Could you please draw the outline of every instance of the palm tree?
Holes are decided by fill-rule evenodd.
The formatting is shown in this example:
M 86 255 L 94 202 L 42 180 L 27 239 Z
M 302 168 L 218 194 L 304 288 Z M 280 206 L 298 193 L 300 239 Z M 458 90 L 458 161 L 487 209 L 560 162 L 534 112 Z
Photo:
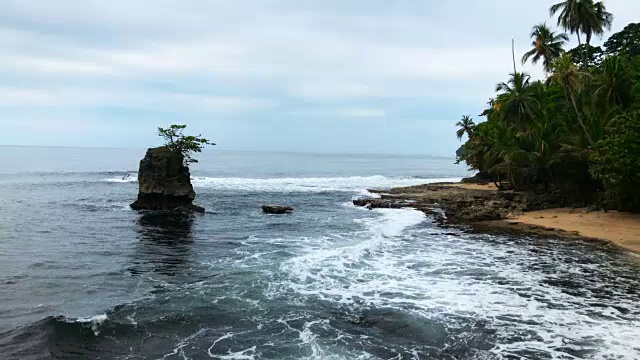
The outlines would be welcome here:
M 613 15 L 607 11 L 603 2 L 601 1 L 595 3 L 591 0 L 581 0 L 588 4 L 589 11 L 587 12 L 588 16 L 582 21 L 580 30 L 586 35 L 586 44 L 590 45 L 593 35 L 602 36 L 605 30 L 610 30 L 613 22 Z
M 530 75 L 523 72 L 510 73 L 511 78 L 507 82 L 503 82 L 496 85 L 496 92 L 502 92 L 497 98 L 494 106 L 500 113 L 500 119 L 514 125 L 519 128 L 523 128 L 525 124 L 531 122 L 539 108 L 539 102 L 530 94 Z
M 582 19 L 584 18 L 585 9 L 584 0 L 566 0 L 551 6 L 549 11 L 551 16 L 555 16 L 559 11 L 557 25 L 561 26 L 572 34 L 576 34 L 578 39 L 578 43 L 581 44 L 581 40 L 580 35 Z
M 603 2 L 601 1 L 594 3 L 593 0 L 582 0 L 587 6 L 585 13 L 585 18 L 581 20 L 580 29 L 586 36 L 585 61 L 585 68 L 587 67 L 586 62 L 589 57 L 589 49 L 592 38 L 593 35 L 602 36 L 605 30 L 610 30 L 613 22 L 613 15 L 607 11 Z
M 530 35 L 533 40 L 532 44 L 533 48 L 523 55 L 522 64 L 526 63 L 530 58 L 534 64 L 535 64 L 542 59 L 545 72 L 548 73 L 551 71 L 553 61 L 557 58 L 564 52 L 563 47 L 564 44 L 569 41 L 567 34 L 563 33 L 557 34 L 550 29 L 545 23 L 541 23 L 534 26 Z
M 586 43 L 590 44 L 593 35 L 602 35 L 605 29 L 610 29 L 613 19 L 613 15 L 606 11 L 603 1 L 595 2 L 592 0 L 566 0 L 550 7 L 550 15 L 553 16 L 559 12 L 557 24 L 572 34 L 577 35 L 579 45 L 582 45 L 580 34 L 583 33 L 586 35 Z M 585 50 L 585 67 L 587 66 L 586 62 L 588 58 L 587 50 Z
M 631 102 L 633 98 L 633 90 L 634 82 L 631 77 L 629 69 L 625 65 L 625 59 L 619 56 L 613 55 L 604 60 L 597 74 L 597 80 L 596 82 L 597 88 L 594 94 L 594 102 L 600 104 L 606 109 L 610 109 L 614 107 L 619 107 L 626 108 Z
M 567 101 L 572 105 L 577 117 L 579 124 L 584 132 L 586 138 L 591 146 L 594 143 L 584 123 L 581 111 L 579 109 L 575 98 L 575 94 L 582 90 L 581 78 L 588 76 L 588 74 L 580 71 L 573 61 L 569 54 L 564 54 L 554 62 L 554 71 L 550 79 L 562 85 Z
M 472 115 L 464 115 L 461 120 L 456 123 L 456 124 L 459 128 L 456 133 L 458 139 L 461 140 L 465 133 L 466 133 L 469 139 L 471 139 L 475 128 L 475 124 L 471 116 Z

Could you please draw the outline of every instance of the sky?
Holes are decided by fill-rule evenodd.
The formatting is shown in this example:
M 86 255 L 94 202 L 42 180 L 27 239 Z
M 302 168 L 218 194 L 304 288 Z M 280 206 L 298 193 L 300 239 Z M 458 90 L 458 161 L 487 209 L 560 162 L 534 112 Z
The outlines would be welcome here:
M 99 147 L 146 147 L 159 144 L 156 127 L 187 123 L 189 133 L 202 134 L 218 144 L 217 149 L 230 150 L 452 155 L 461 143 L 455 138 L 455 124 L 462 114 L 478 115 L 494 92 L 495 83 L 506 80 L 512 70 L 511 39 L 515 39 L 517 59 L 529 48 L 531 26 L 544 20 L 555 26 L 555 20 L 549 19 L 548 8 L 555 0 L 458 0 L 444 1 L 410 0 L 395 1 L 381 0 L 129 0 L 1 0 L 0 13 L 0 145 L 92 146 Z M 640 14 L 640 0 L 605 0 L 605 4 L 615 17 L 613 32 L 618 31 Z M 541 78 L 542 67 L 517 64 L 519 69 Z

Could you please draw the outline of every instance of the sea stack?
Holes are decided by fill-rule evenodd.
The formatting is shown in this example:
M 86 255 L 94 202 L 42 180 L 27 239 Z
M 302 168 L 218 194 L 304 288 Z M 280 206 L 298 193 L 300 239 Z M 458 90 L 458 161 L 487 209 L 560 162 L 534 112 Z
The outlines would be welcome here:
M 191 183 L 189 168 L 184 165 L 184 156 L 179 152 L 171 151 L 167 146 L 148 149 L 145 156 L 140 162 L 138 175 L 139 189 L 138 199 L 130 207 L 135 210 L 175 210 L 205 212 L 204 208 L 193 204 L 196 194 Z

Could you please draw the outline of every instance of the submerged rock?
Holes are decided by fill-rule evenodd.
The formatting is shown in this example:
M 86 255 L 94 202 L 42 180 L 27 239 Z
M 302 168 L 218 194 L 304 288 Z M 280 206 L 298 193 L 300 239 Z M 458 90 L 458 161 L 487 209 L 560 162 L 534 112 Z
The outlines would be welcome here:
M 269 214 L 285 214 L 290 213 L 294 210 L 292 207 L 279 205 L 263 205 L 262 208 L 263 212 Z
M 139 190 L 138 199 L 130 207 L 135 210 L 180 210 L 204 212 L 204 208 L 193 204 L 196 194 L 191 183 L 189 168 L 184 165 L 184 157 L 180 153 L 171 151 L 168 147 L 149 148 L 145 156 L 141 161 L 138 174 Z

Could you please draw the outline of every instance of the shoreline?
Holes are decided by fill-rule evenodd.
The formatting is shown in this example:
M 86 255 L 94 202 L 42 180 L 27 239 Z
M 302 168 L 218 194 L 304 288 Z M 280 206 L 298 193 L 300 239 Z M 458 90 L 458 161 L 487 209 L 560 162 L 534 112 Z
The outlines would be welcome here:
M 610 246 L 623 249 L 640 255 L 640 214 L 626 213 L 614 211 L 590 211 L 585 208 L 573 208 L 557 200 L 551 194 L 537 195 L 529 193 L 509 191 L 498 191 L 494 185 L 455 183 L 435 183 L 408 187 L 394 188 L 387 191 L 369 190 L 381 197 L 377 199 L 366 199 L 354 200 L 355 205 L 377 208 L 393 208 L 410 207 L 419 210 L 432 217 L 443 227 L 459 227 L 473 232 L 494 233 L 514 233 L 525 235 L 600 243 L 604 246 Z
M 527 212 L 513 219 L 499 220 L 486 226 L 495 228 L 514 227 L 523 231 L 548 236 L 558 236 L 564 238 L 600 242 L 606 243 L 640 255 L 640 214 L 625 213 L 616 211 L 589 211 L 583 208 L 574 209 L 570 208 L 552 208 L 548 209 Z

